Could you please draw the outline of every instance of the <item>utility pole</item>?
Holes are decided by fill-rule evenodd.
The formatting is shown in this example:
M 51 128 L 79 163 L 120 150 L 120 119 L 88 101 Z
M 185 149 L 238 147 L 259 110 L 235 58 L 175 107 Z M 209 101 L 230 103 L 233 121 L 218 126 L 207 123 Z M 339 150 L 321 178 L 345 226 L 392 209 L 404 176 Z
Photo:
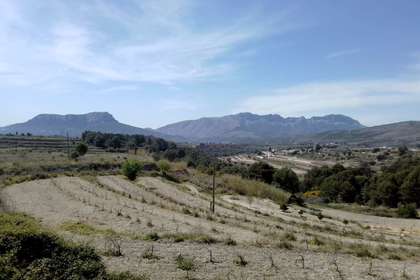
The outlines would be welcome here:
M 69 136 L 68 132 L 66 132 L 67 144 L 67 151 L 68 157 L 70 160 L 70 149 Z
M 212 183 L 213 181 L 212 196 L 212 207 L 211 209 L 214 214 L 215 212 L 215 185 L 216 169 L 214 165 L 213 167 L 213 178 Z

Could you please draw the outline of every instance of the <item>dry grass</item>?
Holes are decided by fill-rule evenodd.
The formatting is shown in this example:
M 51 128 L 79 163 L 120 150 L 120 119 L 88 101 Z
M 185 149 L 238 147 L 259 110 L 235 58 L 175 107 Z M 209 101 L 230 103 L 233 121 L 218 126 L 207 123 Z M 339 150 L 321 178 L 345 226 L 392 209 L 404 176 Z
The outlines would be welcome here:
M 218 187 L 220 187 L 226 192 L 230 193 L 234 193 L 251 197 L 255 197 L 264 198 L 270 199 L 279 204 L 282 205 L 286 204 L 289 196 L 286 192 L 264 183 L 252 180 L 244 179 L 238 176 L 232 175 L 222 175 L 219 179 L 218 183 Z

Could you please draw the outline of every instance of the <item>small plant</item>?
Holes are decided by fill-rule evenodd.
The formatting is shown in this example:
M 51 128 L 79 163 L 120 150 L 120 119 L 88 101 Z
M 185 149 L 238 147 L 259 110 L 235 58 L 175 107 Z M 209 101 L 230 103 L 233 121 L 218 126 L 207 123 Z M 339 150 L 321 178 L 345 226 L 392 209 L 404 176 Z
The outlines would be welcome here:
M 226 239 L 224 243 L 225 245 L 232 246 L 236 246 L 237 244 L 237 242 L 230 237 Z
M 156 255 L 154 253 L 154 247 L 152 246 L 147 249 L 146 250 L 142 255 L 143 260 L 144 259 L 153 260 L 159 260 L 160 258 Z
M 366 258 L 375 258 L 375 255 L 365 247 L 363 245 L 359 244 L 354 244 L 356 245 L 351 246 L 351 248 L 353 252 L 357 257 Z
M 248 263 L 243 256 L 238 254 L 234 261 L 235 264 L 239 266 L 246 266 Z
M 321 221 L 324 217 L 325 216 L 321 213 L 323 212 L 319 212 L 317 215 L 318 219 Z
M 122 253 L 121 246 L 121 241 L 117 236 L 111 235 L 109 236 L 107 236 L 105 240 L 105 250 L 104 255 L 109 256 L 119 257 L 123 255 Z
M 160 239 L 160 236 L 155 232 L 151 233 L 150 233 L 145 236 L 145 240 L 156 241 Z
M 182 211 L 183 211 L 184 214 L 188 215 L 192 215 L 192 213 L 189 209 L 184 207 Z
M 312 245 L 319 246 L 323 246 L 325 244 L 324 241 L 323 241 L 317 237 L 313 237 L 315 238 L 311 239 L 309 243 Z
M 280 209 L 284 212 L 288 210 L 288 207 L 286 203 L 284 203 L 280 205 Z
M 277 246 L 280 249 L 292 250 L 293 249 L 293 245 L 289 242 L 285 241 L 282 241 L 278 243 Z
M 122 164 L 122 172 L 129 180 L 134 181 L 137 177 L 138 173 L 143 169 L 143 165 L 139 162 L 134 160 L 128 160 Z
M 291 232 L 285 232 L 282 237 L 284 240 L 291 241 L 296 241 L 297 239 L 295 235 Z
M 398 206 L 398 210 L 397 213 L 399 217 L 404 218 L 418 218 L 418 213 L 416 207 L 417 206 L 413 203 L 411 204 L 401 204 Z
M 78 159 L 79 155 L 76 151 L 73 151 L 72 153 L 71 151 L 70 158 L 74 160 Z
M 180 254 L 176 257 L 175 261 L 176 261 L 177 268 L 186 271 L 191 271 L 195 269 L 195 267 L 194 260 L 191 258 L 185 257 Z

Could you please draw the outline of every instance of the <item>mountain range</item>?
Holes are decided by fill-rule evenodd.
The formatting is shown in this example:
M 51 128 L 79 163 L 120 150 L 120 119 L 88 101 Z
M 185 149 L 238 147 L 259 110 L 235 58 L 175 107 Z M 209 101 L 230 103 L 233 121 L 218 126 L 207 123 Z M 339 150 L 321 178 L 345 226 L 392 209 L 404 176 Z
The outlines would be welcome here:
M 310 135 L 328 131 L 337 131 L 357 129 L 365 127 L 357 121 L 349 117 L 342 115 L 329 115 L 321 117 L 313 117 L 308 119 L 304 117 L 292 118 L 285 118 L 277 114 L 263 115 L 258 115 L 250 113 L 241 113 L 237 114 L 220 117 L 204 118 L 196 120 L 184 121 L 168 125 L 157 129 L 157 131 L 167 135 L 177 136 L 185 138 L 195 142 L 210 142 L 261 143 L 292 138 L 299 136 Z
M 149 135 L 153 135 L 160 134 L 152 130 L 140 128 L 120 123 L 110 114 L 106 112 L 95 112 L 79 115 L 71 114 L 67 115 L 47 114 L 40 114 L 24 123 L 20 123 L 0 128 L 0 133 L 4 134 L 11 133 L 30 133 L 34 135 L 53 136 L 66 136 L 67 134 L 72 137 L 80 137 L 84 131 L 98 131 L 106 133 L 136 134 Z
M 320 117 L 289 117 L 285 118 L 277 114 L 263 115 L 258 115 L 250 113 L 242 113 L 220 117 L 204 118 L 173 123 L 154 130 L 141 128 L 121 123 L 110 114 L 106 112 L 94 112 L 89 114 L 73 115 L 41 114 L 23 123 L 15 124 L 0 128 L 0 134 L 30 133 L 34 135 L 59 136 L 65 136 L 78 137 L 86 130 L 111 133 L 151 135 L 173 141 L 197 143 L 209 142 L 218 143 L 247 143 L 257 144 L 314 142 L 318 143 L 327 142 L 337 142 L 355 145 L 398 145 L 402 144 L 413 145 L 420 143 L 420 122 L 412 121 L 372 127 L 365 127 L 356 120 L 344 115 L 328 115 Z

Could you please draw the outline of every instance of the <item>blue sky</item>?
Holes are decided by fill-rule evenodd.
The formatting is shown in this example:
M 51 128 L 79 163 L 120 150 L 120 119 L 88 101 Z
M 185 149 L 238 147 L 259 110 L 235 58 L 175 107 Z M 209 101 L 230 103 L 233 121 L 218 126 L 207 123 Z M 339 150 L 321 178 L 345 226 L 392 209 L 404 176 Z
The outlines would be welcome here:
M 206 116 L 217 116 L 246 111 L 262 114 L 275 113 L 285 116 L 309 116 L 337 113 L 349 115 L 368 125 L 407 120 L 420 120 L 420 2 L 416 0 L 396 1 L 392 0 L 246 1 L 242 0 L 222 1 L 163 0 L 135 1 L 124 0 L 116 1 L 2 0 L 0 4 L 0 91 L 1 99 L 0 126 L 26 120 L 40 113 L 84 113 L 94 111 L 107 111 L 123 122 L 142 127 L 157 127 L 172 122 Z

